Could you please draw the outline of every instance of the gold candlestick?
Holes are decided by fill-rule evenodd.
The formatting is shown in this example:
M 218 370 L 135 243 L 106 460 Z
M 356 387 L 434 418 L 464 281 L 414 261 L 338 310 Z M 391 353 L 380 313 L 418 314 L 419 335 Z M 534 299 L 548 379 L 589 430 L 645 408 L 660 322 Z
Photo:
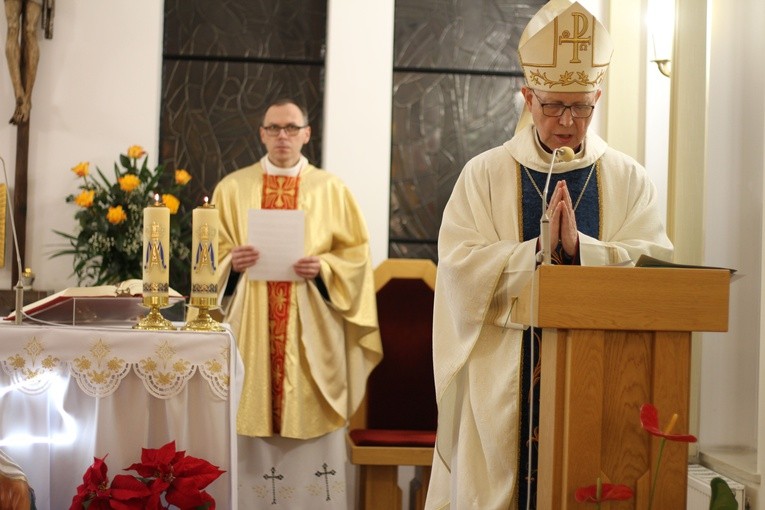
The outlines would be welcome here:
M 182 329 L 196 331 L 224 331 L 223 327 L 209 315 L 209 310 L 217 308 L 218 286 L 217 276 L 219 215 L 215 207 L 208 203 L 209 198 L 205 197 L 205 204 L 194 209 L 192 219 L 192 260 L 190 305 L 198 309 L 198 314 L 196 318 L 188 321 Z
M 198 309 L 198 313 L 196 317 L 187 321 L 185 325 L 180 329 L 191 331 L 216 331 L 214 332 L 225 331 L 225 328 L 209 314 L 209 310 L 216 308 L 218 306 L 206 306 L 192 303 L 191 305 Z
M 168 306 L 169 300 L 169 262 L 170 258 L 169 227 L 169 209 L 159 200 L 159 195 L 155 193 L 155 203 L 144 208 L 143 227 L 143 304 L 150 309 L 148 315 L 140 320 L 133 329 L 172 330 L 176 329 L 171 323 L 160 314 L 159 309 Z

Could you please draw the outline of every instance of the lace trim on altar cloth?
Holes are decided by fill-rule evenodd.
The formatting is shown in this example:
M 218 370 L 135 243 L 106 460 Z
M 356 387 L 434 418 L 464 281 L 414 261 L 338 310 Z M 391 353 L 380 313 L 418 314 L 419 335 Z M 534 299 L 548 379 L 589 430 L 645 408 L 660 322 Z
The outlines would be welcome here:
M 91 343 L 90 347 L 70 362 L 65 362 L 48 352 L 41 341 L 32 337 L 22 349 L 0 361 L 0 365 L 9 377 L 14 388 L 28 394 L 38 394 L 46 391 L 56 378 L 51 376 L 56 374 L 64 376 L 70 371 L 83 392 L 92 397 L 105 397 L 114 393 L 131 370 L 141 379 L 148 393 L 160 399 L 168 399 L 180 393 L 197 371 L 204 377 L 214 395 L 222 400 L 228 399 L 230 378 L 229 371 L 230 347 L 224 346 L 210 358 L 200 363 L 192 363 L 179 354 L 170 341 L 163 340 L 137 362 L 129 362 L 114 353 L 106 341 L 99 339 Z

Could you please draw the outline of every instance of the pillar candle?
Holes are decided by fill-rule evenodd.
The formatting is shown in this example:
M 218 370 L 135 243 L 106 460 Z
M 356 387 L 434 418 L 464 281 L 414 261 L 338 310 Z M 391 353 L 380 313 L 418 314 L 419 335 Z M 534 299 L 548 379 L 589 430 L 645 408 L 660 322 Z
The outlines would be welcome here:
M 169 236 L 170 228 L 170 211 L 159 199 L 159 195 L 155 195 L 155 203 L 145 208 L 143 218 L 143 255 L 142 259 L 143 273 L 143 291 L 144 303 L 156 298 L 156 304 L 166 305 L 169 299 L 169 274 L 170 252 Z
M 213 307 L 217 305 L 218 291 L 217 269 L 218 263 L 218 248 L 219 214 L 216 208 L 209 203 L 205 196 L 205 204 L 193 209 L 192 226 L 191 294 L 190 305 Z

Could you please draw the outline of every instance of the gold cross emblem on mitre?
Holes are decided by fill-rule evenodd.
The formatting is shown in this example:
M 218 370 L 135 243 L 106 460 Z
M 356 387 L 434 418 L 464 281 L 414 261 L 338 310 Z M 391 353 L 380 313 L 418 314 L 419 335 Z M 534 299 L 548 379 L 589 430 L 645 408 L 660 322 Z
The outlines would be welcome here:
M 613 47 L 609 33 L 596 17 L 578 3 L 567 0 L 552 0 L 542 7 L 530 21 L 521 37 L 519 45 L 519 56 L 528 86 L 535 89 L 564 92 L 587 92 L 597 90 L 603 80 L 613 52 Z

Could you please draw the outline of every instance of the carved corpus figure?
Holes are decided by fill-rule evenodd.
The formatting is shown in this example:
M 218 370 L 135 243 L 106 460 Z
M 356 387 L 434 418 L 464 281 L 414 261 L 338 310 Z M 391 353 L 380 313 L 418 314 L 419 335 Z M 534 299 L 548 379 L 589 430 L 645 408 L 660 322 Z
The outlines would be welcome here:
M 16 102 L 15 110 L 9 122 L 17 125 L 28 121 L 31 108 L 31 99 L 39 58 L 39 46 L 37 40 L 38 24 L 42 16 L 45 38 L 52 38 L 54 0 L 4 0 L 7 25 L 6 56 Z

